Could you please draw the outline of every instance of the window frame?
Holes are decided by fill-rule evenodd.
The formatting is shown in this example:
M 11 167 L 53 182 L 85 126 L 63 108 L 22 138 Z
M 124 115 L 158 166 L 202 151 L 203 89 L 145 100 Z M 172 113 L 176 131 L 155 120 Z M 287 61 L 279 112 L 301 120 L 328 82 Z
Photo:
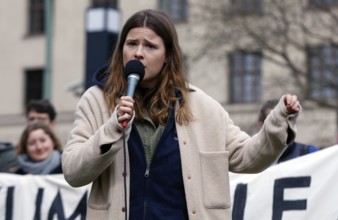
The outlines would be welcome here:
M 189 13 L 189 9 L 188 0 L 159 0 L 158 3 L 159 9 L 164 12 L 171 18 L 173 22 L 177 23 L 182 22 L 186 22 L 188 19 Z
M 264 12 L 264 4 L 263 0 L 231 0 L 231 6 L 235 14 L 246 15 L 262 15 Z
M 324 8 L 337 7 L 338 5 L 338 0 L 309 0 L 308 3 L 308 5 L 312 8 Z
M 308 94 L 310 98 L 316 99 L 333 100 L 337 98 L 338 94 L 337 87 L 338 89 L 338 70 L 336 71 L 334 70 L 338 68 L 338 45 L 320 45 L 316 46 L 312 46 L 307 48 L 308 72 Z
M 238 51 L 234 51 L 228 54 L 230 74 L 229 86 L 230 92 L 230 103 L 256 103 L 260 102 L 261 98 L 262 90 L 262 68 L 263 54 L 260 52 Z
M 24 84 L 25 82 L 24 89 L 24 93 L 23 97 L 25 97 L 24 100 L 24 107 L 30 101 L 28 100 L 37 99 L 42 99 L 44 94 L 43 93 L 44 77 L 45 77 L 43 68 L 34 68 L 30 69 L 26 69 L 24 72 L 24 80 L 25 78 Z
M 44 15 L 45 11 L 44 5 L 44 0 L 31 0 L 29 1 L 28 16 L 28 34 L 31 35 L 41 35 L 45 33 L 45 19 Z
M 117 8 L 117 0 L 91 0 L 91 3 L 92 7 L 99 8 L 103 7 L 106 8 L 106 7 L 111 8 Z

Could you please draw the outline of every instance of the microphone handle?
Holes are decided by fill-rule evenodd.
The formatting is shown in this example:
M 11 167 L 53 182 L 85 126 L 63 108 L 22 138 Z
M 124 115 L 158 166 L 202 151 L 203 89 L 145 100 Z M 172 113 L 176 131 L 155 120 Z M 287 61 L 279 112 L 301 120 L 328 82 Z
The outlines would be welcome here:
M 136 87 L 140 78 L 141 77 L 137 74 L 130 74 L 128 77 L 128 85 L 127 92 L 126 96 L 133 97 L 135 90 Z M 126 128 L 128 123 L 127 121 L 123 121 L 122 124 L 123 127 Z
M 135 90 L 136 87 L 138 83 L 140 77 L 138 77 L 140 76 L 136 74 L 132 74 L 128 76 L 128 85 L 127 92 L 126 96 L 133 97 Z

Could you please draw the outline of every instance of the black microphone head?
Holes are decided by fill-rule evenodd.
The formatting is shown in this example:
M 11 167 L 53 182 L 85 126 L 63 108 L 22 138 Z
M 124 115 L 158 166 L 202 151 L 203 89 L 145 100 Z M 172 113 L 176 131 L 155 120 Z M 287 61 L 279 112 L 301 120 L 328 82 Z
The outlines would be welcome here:
M 124 73 L 127 80 L 130 74 L 135 74 L 139 75 L 139 81 L 140 81 L 144 78 L 145 72 L 145 70 L 143 64 L 138 60 L 131 60 L 127 62 L 124 68 Z

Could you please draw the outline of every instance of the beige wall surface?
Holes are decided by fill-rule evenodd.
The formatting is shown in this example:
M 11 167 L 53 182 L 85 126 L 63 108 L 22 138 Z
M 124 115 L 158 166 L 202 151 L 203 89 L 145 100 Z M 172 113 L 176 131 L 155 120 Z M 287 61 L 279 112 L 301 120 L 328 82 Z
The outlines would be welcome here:
M 21 112 L 22 104 L 23 82 L 23 69 L 42 65 L 44 61 L 43 50 L 43 42 L 39 39 L 29 39 L 26 32 L 27 28 L 27 21 L 26 17 L 27 13 L 27 8 L 26 1 L 16 1 L 10 2 L 2 0 L 0 10 L 0 29 L 1 33 L 0 52 L 0 68 L 1 76 L 0 85 L 1 91 L 0 95 L 1 99 L 1 103 L 0 114 L 17 114 Z M 33 48 L 34 53 L 31 52 Z
M 42 68 L 45 64 L 45 36 L 32 37 L 27 35 L 28 10 L 27 1 L 0 1 L 0 29 L 1 33 L 0 50 L 0 71 L 1 76 L 0 85 L 0 141 L 8 141 L 16 143 L 25 124 L 23 100 L 24 96 L 24 70 L 31 68 Z M 57 120 L 56 130 L 61 139 L 65 143 L 73 122 L 73 116 L 78 99 L 68 87 L 83 82 L 85 73 L 86 33 L 86 10 L 90 4 L 90 0 L 56 0 L 54 7 L 54 32 L 53 36 L 51 100 L 54 104 L 59 114 Z M 191 83 L 199 87 L 222 104 L 235 122 L 245 131 L 251 134 L 256 133 L 256 123 L 259 109 L 262 103 L 250 104 L 240 104 L 232 105 L 229 101 L 229 70 L 226 53 L 229 49 L 229 45 L 217 45 L 216 51 L 209 51 L 205 54 L 199 50 L 205 41 L 198 35 L 205 31 L 203 24 L 196 24 L 193 19 L 197 17 L 195 8 L 189 8 L 190 14 L 194 14 L 185 22 L 176 24 L 182 50 L 188 61 L 188 78 Z M 335 110 L 324 109 L 304 103 L 302 113 L 299 119 L 297 140 L 323 147 L 333 145 L 336 140 Z M 271 63 L 263 62 L 263 93 L 262 102 L 270 98 L 279 98 L 282 94 L 297 92 L 295 88 L 285 86 L 290 85 L 288 77 L 276 84 L 274 78 L 283 75 L 287 76 L 287 73 Z M 149 8 L 157 9 L 157 0 L 142 1 L 124 0 L 119 2 L 119 8 L 121 15 L 121 27 L 127 18 L 139 10 Z M 192 0 L 189 5 L 193 7 L 193 2 L 198 0 Z M 195 59 L 197 54 L 202 59 Z M 215 55 L 211 58 L 209 54 Z
M 0 63 L 2 80 L 0 80 L 0 96 L 1 100 L 0 115 L 0 140 L 16 143 L 26 123 L 24 115 L 24 73 L 26 69 L 41 68 L 45 67 L 46 57 L 46 39 L 44 35 L 32 36 L 28 36 L 28 1 L 1 1 L 0 14 L 0 28 L 2 41 L 0 43 Z M 85 24 L 85 16 L 86 10 L 89 6 L 89 1 L 78 0 L 72 1 L 62 0 L 54 1 L 54 22 L 51 49 L 52 47 L 51 88 L 51 95 L 50 99 L 58 112 L 58 122 L 57 131 L 63 140 L 65 140 L 71 126 L 75 107 L 78 99 L 73 92 L 68 89 L 70 85 L 83 81 L 85 73 L 85 39 L 86 35 Z

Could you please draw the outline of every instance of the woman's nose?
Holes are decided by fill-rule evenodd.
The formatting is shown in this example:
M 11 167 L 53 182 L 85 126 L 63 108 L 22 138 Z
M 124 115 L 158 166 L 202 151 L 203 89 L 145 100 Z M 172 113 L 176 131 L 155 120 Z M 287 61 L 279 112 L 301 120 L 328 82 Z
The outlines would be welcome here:
M 140 46 L 138 46 L 135 52 L 135 58 L 139 59 L 142 58 L 143 58 L 143 48 L 140 44 Z
M 41 143 L 36 143 L 36 149 L 40 150 L 41 149 L 43 148 L 43 144 Z

